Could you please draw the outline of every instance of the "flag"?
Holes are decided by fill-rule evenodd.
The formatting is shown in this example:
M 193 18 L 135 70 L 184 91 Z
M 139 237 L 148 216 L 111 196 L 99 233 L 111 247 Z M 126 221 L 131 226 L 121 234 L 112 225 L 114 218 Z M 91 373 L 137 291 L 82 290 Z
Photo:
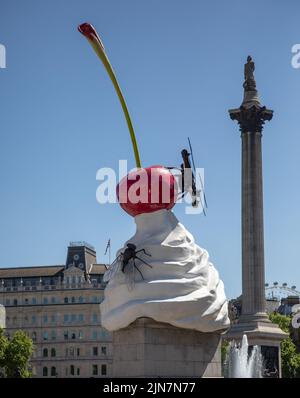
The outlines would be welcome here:
M 110 238 L 108 241 L 104 255 L 106 255 L 109 248 L 110 248 L 111 244 Z

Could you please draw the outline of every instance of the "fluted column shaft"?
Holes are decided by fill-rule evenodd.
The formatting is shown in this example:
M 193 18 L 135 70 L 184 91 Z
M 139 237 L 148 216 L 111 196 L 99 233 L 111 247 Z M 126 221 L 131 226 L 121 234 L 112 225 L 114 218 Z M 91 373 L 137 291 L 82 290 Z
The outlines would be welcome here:
M 231 119 L 237 121 L 240 127 L 242 144 L 242 316 L 252 316 L 257 319 L 260 318 L 266 318 L 265 297 L 264 236 L 263 213 L 263 189 L 262 166 L 262 134 L 263 126 L 266 120 L 271 120 L 273 115 L 273 111 L 269 110 L 258 103 L 254 102 L 229 111 Z M 256 95 L 255 91 L 252 96 Z
M 265 313 L 265 301 L 264 286 L 265 282 L 264 261 L 264 239 L 263 216 L 263 194 L 262 165 L 261 132 L 242 132 L 241 136 L 242 142 L 242 285 L 243 293 L 242 314 L 248 314 Z

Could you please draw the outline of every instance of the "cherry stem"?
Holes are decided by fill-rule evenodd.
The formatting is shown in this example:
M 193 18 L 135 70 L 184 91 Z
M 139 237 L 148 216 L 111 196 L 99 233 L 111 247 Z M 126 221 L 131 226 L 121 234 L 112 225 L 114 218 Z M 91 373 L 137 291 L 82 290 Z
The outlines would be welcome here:
M 94 27 L 88 23 L 82 23 L 78 28 L 79 32 L 83 34 L 88 40 L 92 46 L 102 62 L 113 84 L 120 101 L 125 117 L 128 127 L 132 143 L 136 164 L 137 168 L 141 168 L 141 163 L 135 133 L 125 99 L 123 95 L 114 72 L 109 60 L 107 56 L 102 42 Z

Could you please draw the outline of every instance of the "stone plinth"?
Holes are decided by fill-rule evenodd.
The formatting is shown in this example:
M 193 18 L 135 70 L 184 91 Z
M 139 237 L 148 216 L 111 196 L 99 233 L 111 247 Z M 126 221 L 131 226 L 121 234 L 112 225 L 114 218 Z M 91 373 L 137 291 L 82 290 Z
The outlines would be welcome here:
M 5 328 L 6 315 L 5 308 L 4 306 L 0 305 L 0 328 Z
M 113 333 L 114 358 L 113 365 L 113 377 L 138 377 L 142 378 L 153 377 L 162 377 L 166 378 L 179 377 L 221 377 L 221 364 L 220 333 L 204 333 L 193 330 L 183 329 L 164 323 L 159 323 L 149 318 L 139 318 L 128 327 L 117 331 Z

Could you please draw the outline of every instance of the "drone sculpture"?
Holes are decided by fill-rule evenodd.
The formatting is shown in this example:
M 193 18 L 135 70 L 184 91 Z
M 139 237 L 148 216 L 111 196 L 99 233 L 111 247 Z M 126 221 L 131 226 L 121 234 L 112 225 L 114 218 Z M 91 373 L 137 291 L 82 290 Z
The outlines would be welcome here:
M 175 167 L 167 167 L 171 170 L 173 169 L 180 170 L 181 174 L 180 183 L 180 191 L 178 195 L 178 199 L 182 199 L 188 192 L 192 199 L 192 207 L 198 207 L 200 201 L 204 216 L 206 216 L 205 208 L 208 208 L 207 203 L 206 196 L 204 190 L 204 185 L 200 173 L 198 173 L 200 184 L 200 188 L 197 188 L 196 180 L 197 170 L 195 166 L 194 158 L 191 143 L 189 137 L 188 140 L 190 153 L 186 148 L 181 151 L 183 162 L 180 167 L 180 169 Z M 204 204 L 202 200 L 201 191 L 203 194 Z M 192 167 L 190 159 L 191 157 L 192 163 Z

